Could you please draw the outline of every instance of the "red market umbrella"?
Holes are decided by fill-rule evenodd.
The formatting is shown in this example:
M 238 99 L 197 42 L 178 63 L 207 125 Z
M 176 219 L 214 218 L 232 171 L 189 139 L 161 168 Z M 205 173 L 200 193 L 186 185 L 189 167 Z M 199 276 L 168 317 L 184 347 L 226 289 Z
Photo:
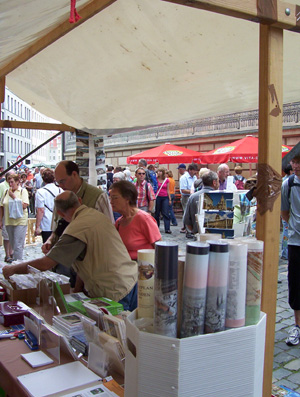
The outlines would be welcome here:
M 201 164 L 216 164 L 226 163 L 230 161 L 236 163 L 258 163 L 258 138 L 251 136 L 246 136 L 246 137 L 235 141 L 213 150 L 206 153 L 201 153 Z M 292 148 L 286 145 L 282 145 L 282 157 L 290 151 Z
M 201 153 L 195 151 L 167 143 L 162 145 L 142 152 L 131 156 L 127 157 L 127 164 L 138 164 L 140 159 L 145 159 L 148 164 L 153 164 L 158 163 L 162 164 L 187 163 L 200 163 L 200 159 Z

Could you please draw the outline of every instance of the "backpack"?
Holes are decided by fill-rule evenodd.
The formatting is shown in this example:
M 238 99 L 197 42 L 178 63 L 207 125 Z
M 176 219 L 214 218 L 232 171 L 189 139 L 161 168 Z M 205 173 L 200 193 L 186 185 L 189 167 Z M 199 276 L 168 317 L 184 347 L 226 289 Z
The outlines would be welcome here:
M 149 182 L 152 186 L 155 194 L 156 192 L 158 187 L 156 175 L 154 171 L 151 171 L 147 169 L 146 172 L 146 178 L 145 178 L 147 182 Z
M 242 190 L 246 189 L 244 187 L 244 182 L 245 178 L 243 176 L 242 179 L 239 179 L 235 174 L 234 179 L 234 183 L 238 190 Z
M 290 199 L 291 188 L 294 186 L 300 186 L 300 184 L 294 182 L 295 174 L 293 174 L 288 177 L 288 199 Z

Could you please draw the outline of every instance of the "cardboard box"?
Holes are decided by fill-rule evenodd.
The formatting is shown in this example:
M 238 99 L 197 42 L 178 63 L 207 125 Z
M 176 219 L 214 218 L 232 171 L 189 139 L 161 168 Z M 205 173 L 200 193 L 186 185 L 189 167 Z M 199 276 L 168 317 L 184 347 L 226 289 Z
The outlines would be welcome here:
M 32 304 L 36 304 L 36 300 L 38 295 L 38 291 L 37 288 L 23 289 L 14 289 L 12 285 L 12 287 L 8 287 L 7 285 L 3 284 L 0 283 L 6 291 L 6 296 L 7 300 L 12 301 L 19 301 L 23 302 L 28 305 Z
M 262 396 L 266 316 L 263 312 L 258 324 L 250 326 L 227 330 L 222 332 L 178 339 L 139 331 L 133 323 L 136 316 L 136 311 L 128 316 L 126 324 L 127 343 L 125 373 L 125 397 L 165 397 L 169 396 L 184 397 L 218 396 L 227 397 L 258 397 Z
M 36 304 L 38 303 L 37 299 L 39 295 L 40 292 L 38 288 L 20 289 L 16 289 L 15 287 L 15 283 L 11 282 L 12 287 L 9 287 L 5 284 L 1 284 L 1 281 L 0 284 L 6 291 L 6 299 L 10 301 L 19 301 L 23 302 L 28 305 Z M 64 293 L 69 293 L 70 291 L 70 285 L 68 284 L 64 284 L 60 286 L 62 287 L 61 288 Z

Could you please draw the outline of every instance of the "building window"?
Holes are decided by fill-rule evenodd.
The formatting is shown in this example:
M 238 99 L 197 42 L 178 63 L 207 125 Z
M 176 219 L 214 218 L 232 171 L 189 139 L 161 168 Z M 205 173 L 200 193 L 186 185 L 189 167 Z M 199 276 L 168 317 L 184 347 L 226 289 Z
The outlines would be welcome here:
M 9 152 L 10 151 L 9 138 L 8 136 L 7 138 L 7 152 Z

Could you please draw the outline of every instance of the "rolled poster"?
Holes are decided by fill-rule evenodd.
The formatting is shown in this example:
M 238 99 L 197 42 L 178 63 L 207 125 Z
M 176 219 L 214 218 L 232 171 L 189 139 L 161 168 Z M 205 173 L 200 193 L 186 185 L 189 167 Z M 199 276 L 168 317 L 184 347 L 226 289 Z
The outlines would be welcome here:
M 209 244 L 197 242 L 191 242 L 186 244 L 186 260 L 183 287 L 183 298 L 182 311 L 181 330 L 180 334 L 181 338 L 198 335 L 204 333 L 204 321 L 206 301 L 206 294 L 208 270 Z
M 207 294 L 205 316 L 205 333 L 210 333 L 222 331 L 225 329 L 225 321 L 226 309 L 227 293 L 229 258 L 229 248 L 227 243 L 220 241 L 213 241 L 209 240 L 210 247 L 208 271 Z
M 226 315 L 225 328 L 231 328 L 240 327 L 245 325 L 245 315 L 246 295 L 247 273 L 247 246 L 248 245 L 233 241 L 229 241 L 229 274 L 227 296 Z
M 178 243 L 160 241 L 160 242 L 155 243 L 155 268 L 154 291 L 154 333 L 176 338 L 177 336 L 177 310 L 178 288 Z
M 143 249 L 137 251 L 138 275 L 138 318 L 153 318 L 154 314 L 154 271 L 155 249 Z
M 245 242 L 248 246 L 247 263 L 247 281 L 246 304 L 246 325 L 252 325 L 257 324 L 260 318 L 261 298 L 262 277 L 263 261 L 263 249 L 264 245 L 263 241 L 257 240 L 251 240 L 245 240 Z

